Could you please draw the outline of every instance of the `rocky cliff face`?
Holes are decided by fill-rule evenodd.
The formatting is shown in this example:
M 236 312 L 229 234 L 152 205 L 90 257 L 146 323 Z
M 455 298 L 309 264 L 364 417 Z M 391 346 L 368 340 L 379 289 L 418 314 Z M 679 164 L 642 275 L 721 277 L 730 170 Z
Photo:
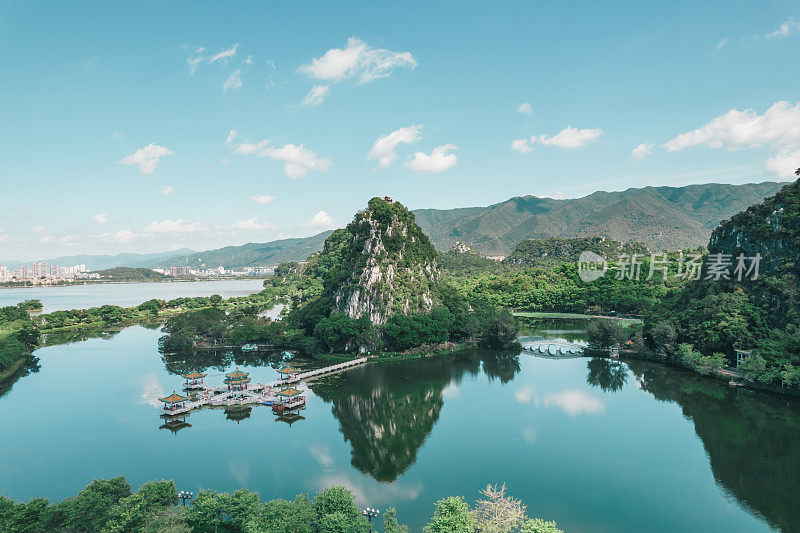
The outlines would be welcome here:
M 434 302 L 434 286 L 438 279 L 437 253 L 426 236 L 415 222 L 413 214 L 401 204 L 388 198 L 373 198 L 366 209 L 358 213 L 347 227 L 331 236 L 326 243 L 323 255 L 334 255 L 338 258 L 334 276 L 329 277 L 328 289 L 332 293 L 336 308 L 351 318 L 367 316 L 373 324 L 383 324 L 391 315 L 430 312 Z
M 768 198 L 762 203 L 752 206 L 723 223 L 713 231 L 708 247 L 710 253 L 732 254 L 735 258 L 740 252 L 749 257 L 761 254 L 760 272 L 764 274 L 792 273 L 796 275 L 800 272 L 797 261 L 800 244 L 800 179 L 780 190 L 775 196 Z

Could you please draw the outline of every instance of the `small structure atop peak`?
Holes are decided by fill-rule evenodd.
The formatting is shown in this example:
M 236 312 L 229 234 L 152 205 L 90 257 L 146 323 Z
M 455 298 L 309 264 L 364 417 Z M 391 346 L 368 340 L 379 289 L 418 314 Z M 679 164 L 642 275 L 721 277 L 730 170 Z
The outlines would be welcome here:
M 383 198 L 386 202 L 391 203 L 393 202 L 393 200 L 390 196 L 386 195 L 388 196 L 384 196 Z

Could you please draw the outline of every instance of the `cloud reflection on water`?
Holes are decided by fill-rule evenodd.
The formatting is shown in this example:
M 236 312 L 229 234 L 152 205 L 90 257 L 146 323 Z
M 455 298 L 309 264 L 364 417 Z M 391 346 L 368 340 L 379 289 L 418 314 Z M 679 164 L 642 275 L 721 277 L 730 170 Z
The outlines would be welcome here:
M 570 416 L 574 416 L 586 414 L 592 415 L 604 413 L 606 408 L 604 402 L 600 399 L 590 395 L 579 389 L 569 389 L 554 393 L 549 393 L 544 395 L 540 398 L 533 387 L 527 385 L 517 389 L 514 393 L 514 397 L 518 403 L 527 404 L 532 404 L 537 407 L 557 407 Z
M 164 390 L 156 374 L 151 373 L 146 375 L 142 380 L 142 392 L 140 396 L 140 403 L 152 406 L 153 407 L 159 407 L 160 405 L 158 398 L 165 396 Z

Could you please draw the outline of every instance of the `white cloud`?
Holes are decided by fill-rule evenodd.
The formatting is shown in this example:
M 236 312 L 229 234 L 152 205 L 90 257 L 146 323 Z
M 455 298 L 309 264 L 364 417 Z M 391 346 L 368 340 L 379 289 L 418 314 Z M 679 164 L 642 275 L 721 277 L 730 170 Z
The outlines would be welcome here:
M 233 90 L 241 88 L 243 84 L 242 77 L 242 73 L 241 69 L 236 69 L 223 83 L 222 87 L 222 91 L 226 92 L 229 90 Z
M 126 229 L 125 230 L 121 230 L 113 234 L 104 234 L 100 237 L 105 237 L 116 242 L 121 243 L 128 243 L 138 237 L 134 232 Z
M 517 112 L 521 114 L 531 114 L 532 112 L 532 106 L 530 103 L 527 102 L 520 104 L 517 109 Z
M 796 21 L 793 17 L 789 17 L 775 30 L 766 34 L 766 37 L 771 38 L 778 38 L 787 37 L 796 30 L 800 27 L 800 22 Z
M 114 140 L 119 140 L 124 139 L 124 135 L 122 131 L 118 130 L 113 133 L 112 132 L 111 139 Z
M 224 49 L 214 55 L 208 56 L 201 55 L 205 51 L 205 47 L 195 47 L 182 44 L 182 48 L 189 51 L 191 55 L 185 60 L 189 68 L 189 72 L 190 76 L 194 74 L 199 66 L 203 63 L 211 64 L 221 60 L 226 64 L 228 59 L 235 57 L 239 45 L 236 43 L 228 49 Z M 250 55 L 245 61 L 249 65 L 252 60 Z
M 726 37 L 724 38 L 722 38 L 717 44 L 715 48 L 715 51 L 718 51 L 724 47 L 727 43 L 728 42 L 728 38 Z
M 800 103 L 792 104 L 786 101 L 780 101 L 775 103 L 760 116 L 753 108 L 742 111 L 734 109 L 713 119 L 697 129 L 680 134 L 663 145 L 670 152 L 680 151 L 690 147 L 703 146 L 715 149 L 723 148 L 731 151 L 764 147 L 770 148 L 775 154 L 765 163 L 766 170 L 782 178 L 792 177 L 796 167 L 790 168 L 796 159 L 796 155 L 800 149 Z
M 331 160 L 318 157 L 316 153 L 304 145 L 286 144 L 280 147 L 272 147 L 269 140 L 263 140 L 256 143 L 245 141 L 235 148 L 235 153 L 243 155 L 255 154 L 260 157 L 268 157 L 284 164 L 284 171 L 287 177 L 294 178 L 304 177 L 309 171 L 314 170 L 321 172 L 327 171 L 332 164 Z
M 33 228 L 33 232 L 36 234 L 40 234 L 44 232 L 46 229 L 47 228 L 43 225 L 38 225 Z M 0 228 L 0 231 L 3 231 L 3 228 Z
M 229 145 L 233 144 L 233 143 L 238 135 L 238 130 L 235 129 L 231 129 L 226 139 L 226 144 Z
M 287 177 L 294 178 L 304 177 L 311 170 L 316 170 L 324 173 L 332 164 L 331 160 L 317 157 L 315 152 L 305 147 L 305 145 L 286 144 L 281 147 L 268 150 L 267 156 L 284 164 L 284 170 Z
M 545 135 L 539 136 L 538 140 L 541 144 L 556 146 L 565 149 L 575 149 L 583 147 L 600 137 L 603 133 L 602 129 L 579 129 L 569 126 L 550 138 Z M 531 143 L 535 140 L 532 136 Z
M 208 226 L 204 223 L 197 221 L 178 219 L 176 220 L 167 219 L 160 221 L 155 221 L 148 225 L 144 230 L 145 233 L 158 234 L 191 233 L 199 233 L 207 230 Z
M 104 224 L 108 223 L 109 219 L 109 214 L 105 212 L 93 215 L 92 219 L 94 223 L 99 224 Z
M 263 204 L 267 204 L 271 202 L 275 199 L 275 196 L 267 195 L 252 195 L 251 197 L 250 195 L 250 200 L 256 203 Z
M 241 155 L 249 155 L 261 151 L 269 146 L 270 141 L 267 139 L 257 142 L 259 143 L 251 143 L 247 141 L 242 142 L 239 146 L 237 146 L 234 152 Z M 258 154 L 262 156 L 266 154 L 264 154 Z
M 769 159 L 767 161 L 765 166 L 767 171 L 775 175 L 780 178 L 796 178 L 795 171 L 800 168 L 800 148 L 793 150 L 787 150 L 781 151 Z
M 741 111 L 733 109 L 719 116 L 697 129 L 680 134 L 663 145 L 668 151 L 673 152 L 696 146 L 704 145 L 710 148 L 725 148 L 732 151 L 747 148 L 753 148 L 770 145 L 778 149 L 794 148 L 800 146 L 800 103 L 793 105 L 785 100 L 774 103 L 762 116 L 752 109 Z
M 315 107 L 320 105 L 323 101 L 329 90 L 329 85 L 316 85 L 312 87 L 301 103 L 301 105 L 308 107 Z
M 631 155 L 631 159 L 638 161 L 642 160 L 646 157 L 652 154 L 653 143 L 641 143 L 632 150 Z
M 449 153 L 458 148 L 452 144 L 445 144 L 434 148 L 430 154 L 422 152 L 417 152 L 410 156 L 405 166 L 419 173 L 439 173 L 447 170 L 457 164 L 457 155 Z
M 396 160 L 397 156 L 395 150 L 399 144 L 409 144 L 420 141 L 422 125 L 413 125 L 398 129 L 386 135 L 379 137 L 373 145 L 368 155 L 368 159 L 372 159 L 378 161 L 379 166 L 385 168 L 390 166 Z
M 150 143 L 150 144 L 124 157 L 118 164 L 127 165 L 137 165 L 143 174 L 152 174 L 159 163 L 162 157 L 174 155 L 173 151 L 161 146 Z
M 248 55 L 244 62 L 246 64 L 250 65 L 254 64 L 254 59 L 253 61 L 252 55 Z
M 299 71 L 317 79 L 336 82 L 351 78 L 357 78 L 358 83 L 368 83 L 377 79 L 389 77 L 394 69 L 401 68 L 413 68 L 418 64 L 410 52 L 397 52 L 386 49 L 378 49 L 372 48 L 358 38 L 350 37 L 345 48 L 331 48 L 321 57 L 312 59 L 311 63 L 300 66 Z
M 252 219 L 244 220 L 240 220 L 234 223 L 232 227 L 234 230 L 246 232 L 249 231 L 259 231 L 272 230 L 277 229 L 276 226 L 266 222 L 264 223 L 259 222 L 258 217 L 253 217 Z
M 235 56 L 239 45 L 237 42 L 231 48 L 222 50 L 218 53 L 214 55 L 209 58 L 209 63 L 213 63 L 220 60 L 224 60 Z
M 532 141 L 528 139 L 517 139 L 511 142 L 511 149 L 519 152 L 525 154 L 532 153 Z
M 308 222 L 301 224 L 301 227 L 305 227 L 323 229 L 328 229 L 334 226 L 335 222 L 333 218 L 327 214 L 324 210 L 321 210 L 315 214 Z
M 200 57 L 189 57 L 185 60 L 189 66 L 189 72 L 190 76 L 195 73 L 199 65 L 206 58 Z
M 167 186 L 165 185 L 166 186 L 162 186 L 158 193 L 166 197 L 170 196 L 173 192 L 173 188 L 171 186 Z
M 517 139 L 511 142 L 511 149 L 524 154 L 532 153 L 533 145 L 538 142 L 545 145 L 552 146 L 556 146 L 565 149 L 574 149 L 581 148 L 603 135 L 603 129 L 579 129 L 569 126 L 552 137 L 544 135 L 533 135 L 527 139 Z

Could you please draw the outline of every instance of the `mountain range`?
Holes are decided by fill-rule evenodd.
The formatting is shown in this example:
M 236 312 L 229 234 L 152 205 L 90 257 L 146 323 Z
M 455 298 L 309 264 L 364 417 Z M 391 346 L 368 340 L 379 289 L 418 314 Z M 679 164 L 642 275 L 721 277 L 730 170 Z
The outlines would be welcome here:
M 151 268 L 160 261 L 179 256 L 196 253 L 195 251 L 185 248 L 175 250 L 152 253 L 123 253 L 112 255 L 97 255 L 85 254 L 44 259 L 49 265 L 70 266 L 84 264 L 88 270 L 96 271 L 119 267 L 144 268 Z M 4 261 L 0 260 L 0 264 L 4 265 L 11 269 L 18 268 L 24 262 L 16 261 Z
M 651 186 L 615 192 L 598 191 L 582 198 L 558 199 L 531 196 L 514 197 L 502 202 L 484 207 L 471 207 L 451 209 L 418 209 L 413 211 L 416 221 L 439 251 L 446 251 L 457 242 L 462 242 L 485 256 L 506 256 L 524 239 L 567 238 L 603 236 L 622 242 L 640 242 L 655 250 L 686 248 L 706 245 L 713 230 L 720 222 L 776 193 L 786 183 L 764 182 L 738 185 L 712 183 L 679 187 Z M 88 269 L 97 270 L 122 266 L 151 268 L 175 266 L 239 267 L 250 266 L 274 266 L 282 262 L 303 260 L 312 253 L 320 250 L 331 230 L 310 237 L 282 239 L 265 243 L 250 243 L 200 252 L 185 249 L 151 254 L 81 255 L 48 259 L 48 263 L 63 265 L 86 264 Z M 20 262 L 5 262 L 9 268 L 18 267 Z
M 772 182 L 742 185 L 716 184 L 691 185 L 682 187 L 655 187 L 633 188 L 617 192 L 599 191 L 585 197 L 573 199 L 555 199 L 532 196 L 516 197 L 491 206 L 447 210 L 425 209 L 414 210 L 416 221 L 430 237 L 437 250 L 447 250 L 457 241 L 463 242 L 478 252 L 490 256 L 508 255 L 524 238 L 570 238 L 604 236 L 618 241 L 643 243 L 652 249 L 672 249 L 703 246 L 707 243 L 712 231 L 720 222 L 776 193 L 784 184 Z
M 306 238 L 289 238 L 263 243 L 249 243 L 238 246 L 229 246 L 213 250 L 188 254 L 183 254 L 177 257 L 165 258 L 151 265 L 152 268 L 175 266 L 210 267 L 222 266 L 229 267 L 262 266 L 275 266 L 283 262 L 302 261 L 314 252 L 321 250 L 325 240 L 333 231 L 326 231 Z

